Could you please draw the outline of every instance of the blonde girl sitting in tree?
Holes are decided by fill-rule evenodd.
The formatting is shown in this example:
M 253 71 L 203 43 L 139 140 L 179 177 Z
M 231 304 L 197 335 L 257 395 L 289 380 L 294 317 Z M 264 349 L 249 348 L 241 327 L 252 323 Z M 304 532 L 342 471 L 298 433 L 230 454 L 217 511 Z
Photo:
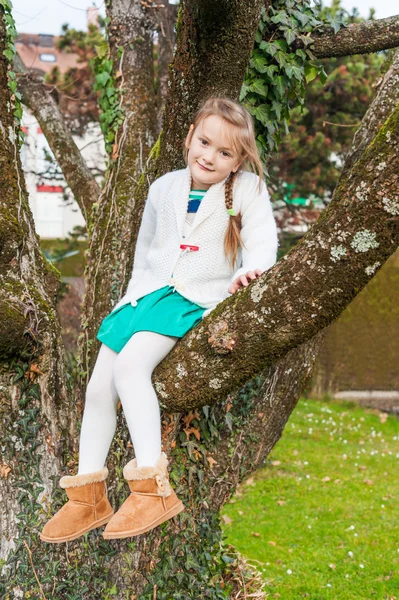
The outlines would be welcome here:
M 80 438 L 78 474 L 62 476 L 60 486 L 66 490 L 68 501 L 44 526 L 40 539 L 53 543 L 70 541 L 97 527 L 108 523 L 102 535 L 107 539 L 132 537 L 148 531 L 182 511 L 184 506 L 170 485 L 168 474 L 168 459 L 161 446 L 161 421 L 158 399 L 151 381 L 152 372 L 185 334 L 193 328 L 223 300 L 276 263 L 278 241 L 276 226 L 256 144 L 253 121 L 248 111 L 238 103 L 226 98 L 211 97 L 198 110 L 189 129 L 184 146 L 186 168 L 169 172 L 154 181 L 150 187 L 138 236 L 132 275 L 125 294 L 101 324 L 97 336 L 102 343 L 87 389 Z M 136 456 L 124 466 L 123 473 L 131 493 L 116 513 L 108 501 L 106 483 L 108 470 L 105 464 L 116 427 L 118 398 L 122 405 Z

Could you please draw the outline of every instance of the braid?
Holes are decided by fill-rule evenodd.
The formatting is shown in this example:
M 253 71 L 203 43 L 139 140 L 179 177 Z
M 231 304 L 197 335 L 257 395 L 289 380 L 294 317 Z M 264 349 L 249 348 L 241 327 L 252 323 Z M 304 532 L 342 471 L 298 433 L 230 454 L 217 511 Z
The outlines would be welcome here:
M 225 183 L 225 201 L 226 209 L 230 214 L 230 219 L 224 242 L 224 249 L 227 257 L 230 255 L 230 261 L 233 269 L 236 261 L 239 245 L 243 243 L 240 234 L 242 217 L 240 213 L 235 214 L 233 208 L 233 188 L 238 172 L 238 171 L 234 172 L 231 172 Z

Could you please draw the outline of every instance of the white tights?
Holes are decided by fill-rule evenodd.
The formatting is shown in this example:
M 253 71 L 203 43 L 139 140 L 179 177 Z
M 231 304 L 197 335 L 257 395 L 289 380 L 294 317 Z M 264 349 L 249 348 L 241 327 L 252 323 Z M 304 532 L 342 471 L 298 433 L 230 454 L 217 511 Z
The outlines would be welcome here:
M 161 453 L 161 424 L 159 403 L 151 381 L 151 376 L 154 369 L 172 349 L 179 338 L 160 334 L 149 331 L 139 331 L 132 336 L 119 354 L 104 344 L 101 345 L 92 375 L 87 386 L 85 404 L 80 436 L 79 461 L 78 475 L 103 469 L 116 428 L 118 396 L 121 402 L 134 448 L 137 466 L 154 466 Z

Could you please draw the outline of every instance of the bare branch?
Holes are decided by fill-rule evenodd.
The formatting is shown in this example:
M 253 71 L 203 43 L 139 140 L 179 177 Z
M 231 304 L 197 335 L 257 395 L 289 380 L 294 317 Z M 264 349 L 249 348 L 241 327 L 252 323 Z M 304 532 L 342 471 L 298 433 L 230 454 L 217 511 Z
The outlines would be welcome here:
M 399 47 L 399 15 L 386 18 L 351 24 L 346 27 L 340 29 L 337 34 L 327 33 L 320 34 L 315 32 L 312 37 L 315 39 L 313 47 L 311 46 L 312 51 L 317 58 L 328 58 L 342 56 L 348 56 L 356 54 L 366 54 L 392 48 Z M 299 43 L 297 47 L 303 47 L 303 44 Z
M 78 204 L 87 223 L 92 209 L 93 203 L 97 202 L 100 194 L 100 189 L 95 179 L 90 172 L 63 118 L 58 106 L 41 77 L 36 72 L 27 70 L 17 54 L 14 63 L 14 68 L 17 74 L 18 90 L 22 96 L 22 102 L 31 109 L 37 120 L 62 171 L 66 181 L 70 188 Z

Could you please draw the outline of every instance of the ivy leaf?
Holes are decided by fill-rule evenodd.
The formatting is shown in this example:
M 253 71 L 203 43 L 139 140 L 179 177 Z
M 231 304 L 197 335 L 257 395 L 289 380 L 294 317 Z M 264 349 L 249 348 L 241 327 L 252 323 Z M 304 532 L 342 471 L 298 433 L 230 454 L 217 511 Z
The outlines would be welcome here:
M 275 100 L 273 100 L 272 104 L 272 108 L 276 114 L 277 115 L 277 119 L 280 120 L 281 118 L 281 103 Z
M 105 71 L 102 72 L 96 75 L 96 83 L 101 86 L 105 86 L 108 81 L 109 81 L 110 77 L 109 73 Z
M 267 97 L 268 89 L 268 87 L 262 80 L 258 79 L 250 86 L 250 91 L 254 92 L 260 95 L 260 96 Z
M 317 77 L 318 73 L 318 69 L 313 65 L 305 64 L 304 71 L 305 69 L 305 75 L 306 83 L 308 83 Z
M 290 65 L 286 66 L 285 71 L 288 77 L 292 79 L 292 76 L 300 81 L 302 80 L 303 75 L 304 71 L 303 67 L 302 67 L 295 65 Z
M 264 56 L 257 52 L 255 52 L 252 57 L 250 61 L 250 66 L 256 70 L 261 73 L 264 73 L 267 67 L 268 63 Z
M 275 42 L 268 42 L 262 41 L 259 46 L 260 49 L 265 51 L 273 57 L 276 53 L 279 47 Z
M 102 58 L 106 55 L 108 50 L 108 45 L 105 43 L 101 43 L 103 44 L 95 45 L 94 47 L 98 57 L 101 58 Z
M 274 16 L 270 19 L 273 23 L 280 23 L 284 25 L 289 25 L 287 15 L 285 11 L 280 11 Z
M 330 24 L 334 31 L 334 34 L 337 34 L 343 23 L 342 19 L 339 17 L 331 15 L 328 15 L 326 21 Z
M 276 59 L 279 64 L 280 67 L 284 67 L 287 63 L 286 57 L 286 53 L 281 51 L 278 51 L 276 55 Z
M 295 41 L 296 37 L 295 32 L 291 29 L 286 29 L 284 32 L 284 36 L 288 44 L 290 45 Z
M 11 50 L 10 50 L 7 49 L 3 51 L 3 53 L 7 58 L 10 63 L 12 61 L 15 53 Z
M 319 75 L 321 83 L 324 85 L 328 77 L 327 73 L 325 71 L 323 66 L 319 72 Z
M 278 76 L 276 79 L 276 88 L 281 98 L 284 94 L 285 89 L 284 80 L 283 76 Z
M 307 56 L 306 52 L 302 49 L 297 49 L 295 53 L 296 55 L 300 57 L 305 61 L 307 60 Z
M 285 40 L 283 39 L 278 39 L 280 40 L 276 40 L 274 43 L 279 46 L 282 51 L 287 52 L 288 48 L 288 46 Z
M 310 20 L 309 16 L 302 12 L 298 10 L 293 10 L 292 13 L 295 18 L 300 22 L 302 26 L 306 25 L 309 21 Z
M 269 113 L 270 109 L 268 105 L 266 104 L 260 104 L 256 109 L 254 115 L 263 125 L 266 125 L 269 118 Z M 231 413 L 226 413 L 229 414 Z
M 239 99 L 239 102 L 242 102 L 243 98 L 244 99 L 248 92 L 249 86 L 247 86 L 244 82 L 241 88 Z
M 266 70 L 265 72 L 271 80 L 272 78 L 273 80 L 273 74 L 278 71 L 278 67 L 275 65 L 269 65 Z

